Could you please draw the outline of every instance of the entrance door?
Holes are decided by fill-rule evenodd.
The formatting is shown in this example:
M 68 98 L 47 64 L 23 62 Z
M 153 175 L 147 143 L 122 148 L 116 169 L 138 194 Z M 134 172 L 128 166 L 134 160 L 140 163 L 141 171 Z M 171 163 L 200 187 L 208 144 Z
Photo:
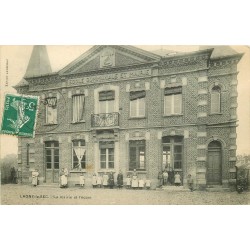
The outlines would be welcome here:
M 218 141 L 214 141 L 210 143 L 208 147 L 208 157 L 207 176 L 207 184 L 210 185 L 221 185 L 222 183 L 222 169 L 221 150 L 221 145 Z
M 46 181 L 46 183 L 58 183 L 59 181 L 59 143 L 56 141 L 51 141 L 49 142 L 45 142 L 45 171 L 46 177 L 45 175 Z

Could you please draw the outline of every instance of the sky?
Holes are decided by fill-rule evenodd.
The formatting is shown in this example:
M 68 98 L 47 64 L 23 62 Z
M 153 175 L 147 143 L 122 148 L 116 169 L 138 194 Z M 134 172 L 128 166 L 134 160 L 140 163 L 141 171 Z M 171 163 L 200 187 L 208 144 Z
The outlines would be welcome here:
M 232 46 L 233 49 L 240 53 L 245 53 L 238 65 L 238 113 L 239 125 L 237 129 L 237 154 L 250 154 L 250 69 L 250 48 L 246 46 Z M 3 104 L 3 95 L 6 93 L 16 92 L 12 87 L 20 81 L 25 73 L 29 61 L 33 46 L 20 45 L 20 46 L 13 45 L 11 46 L 0 46 L 0 67 L 1 107 L 1 111 Z M 75 45 L 74 46 L 64 45 L 48 45 L 47 49 L 53 72 L 54 71 L 58 71 L 86 51 L 92 47 L 92 45 L 79 46 Z M 0 153 L 1 157 L 11 153 L 17 153 L 17 140 L 14 136 L 4 135 L 0 135 Z M 176 46 L 156 45 L 157 46 L 149 45 L 135 45 L 138 47 L 150 51 L 162 49 L 169 49 L 184 52 L 186 52 L 198 50 L 199 46 L 184 46 L 180 45 Z M 8 64 L 8 74 L 6 71 L 6 64 Z M 8 81 L 6 78 L 8 75 Z

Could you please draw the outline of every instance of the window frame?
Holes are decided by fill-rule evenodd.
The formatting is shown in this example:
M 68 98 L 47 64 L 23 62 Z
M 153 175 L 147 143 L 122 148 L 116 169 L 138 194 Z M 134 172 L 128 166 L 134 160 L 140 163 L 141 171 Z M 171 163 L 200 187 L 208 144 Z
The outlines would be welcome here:
M 162 138 L 162 151 L 161 155 L 162 155 L 161 159 L 162 163 L 162 167 L 163 169 L 167 168 L 167 169 L 171 168 L 172 169 L 176 172 L 183 172 L 183 168 L 184 152 L 184 137 L 182 136 L 165 136 L 163 137 Z M 167 164 L 164 167 L 164 158 L 163 160 L 164 154 L 164 147 L 169 147 L 170 149 L 169 153 L 170 157 L 170 162 L 168 167 Z M 181 162 L 181 168 L 179 169 L 175 168 L 175 162 Z M 181 153 L 177 152 L 175 152 L 175 147 L 177 146 L 181 146 Z M 175 160 L 175 155 L 177 155 L 177 154 L 181 155 L 181 159 L 177 160 Z M 164 142 L 163 140 L 164 138 L 169 139 L 169 142 Z M 180 141 L 174 141 L 178 139 L 182 140 Z
M 75 123 L 84 122 L 85 106 L 86 102 L 86 98 L 85 94 L 76 94 L 72 96 L 72 123 Z M 83 105 L 83 109 L 81 117 L 82 118 L 76 121 L 74 121 L 74 98 L 79 97 L 82 96 L 84 98 Z
M 131 171 L 135 169 L 138 171 L 145 171 L 146 169 L 146 140 L 130 140 L 129 143 L 129 170 Z M 135 152 L 135 161 L 132 161 L 135 162 L 135 166 L 130 163 L 132 163 L 131 154 L 131 152 Z M 143 157 L 143 169 L 141 166 L 141 160 L 140 156 L 141 156 L 140 152 L 143 152 L 144 156 Z M 142 147 L 144 149 L 141 151 Z
M 100 141 L 99 144 L 99 157 L 100 169 L 103 170 L 111 170 L 115 169 L 115 143 L 114 141 L 110 141 L 104 142 Z M 104 162 L 105 163 L 105 167 L 102 167 L 102 163 Z M 102 156 L 105 156 L 105 160 L 102 160 Z M 113 156 L 113 160 L 110 160 L 110 156 Z M 103 155 L 102 150 L 105 150 L 105 152 Z M 113 166 L 111 168 L 110 166 L 113 162 Z M 112 152 L 110 155 L 110 151 Z
M 164 91 L 164 116 L 168 116 L 181 115 L 183 114 L 183 98 L 182 87 L 175 87 L 173 88 L 165 88 Z M 167 102 L 166 98 L 170 98 L 170 113 L 167 113 L 167 106 L 166 108 Z M 180 100 L 178 107 L 177 107 L 176 103 L 175 105 L 176 100 L 179 96 Z M 176 107 L 177 108 L 181 111 L 179 112 L 175 112 Z
M 57 104 L 58 106 L 57 100 L 58 102 L 57 97 L 48 97 L 44 100 L 46 101 L 45 110 L 45 124 L 50 125 L 55 125 L 58 123 L 58 119 Z M 48 122 L 48 109 L 50 109 L 57 114 L 54 115 L 56 116 L 53 116 L 55 120 L 52 121 L 54 122 Z M 54 99 L 56 100 L 56 104 L 54 108 L 50 105 L 48 100 L 50 99 Z M 53 111 L 54 110 L 56 111 Z
M 219 86 L 213 86 L 210 92 L 210 113 L 211 115 L 216 114 L 221 114 L 221 87 Z M 212 98 L 213 96 L 219 99 L 216 100 L 216 103 L 212 102 Z M 214 107 L 214 106 L 217 102 L 218 104 L 218 105 Z M 216 96 L 217 94 L 217 97 Z
M 59 142 L 57 141 L 47 141 L 44 146 L 45 150 L 45 169 L 48 170 L 59 170 L 60 168 L 60 157 Z M 51 159 L 50 162 L 47 161 L 47 156 L 50 156 Z M 58 161 L 59 162 L 55 161 L 55 157 L 58 156 Z M 50 168 L 46 167 L 48 166 L 48 163 L 52 164 Z M 47 146 L 45 145 L 49 143 L 51 143 L 51 146 Z M 58 167 L 55 167 L 55 163 L 58 163 Z M 55 153 L 55 151 L 58 151 L 58 154 Z M 50 152 L 50 155 L 47 154 L 47 152 Z M 55 146 L 55 142 L 57 145 L 59 146 Z

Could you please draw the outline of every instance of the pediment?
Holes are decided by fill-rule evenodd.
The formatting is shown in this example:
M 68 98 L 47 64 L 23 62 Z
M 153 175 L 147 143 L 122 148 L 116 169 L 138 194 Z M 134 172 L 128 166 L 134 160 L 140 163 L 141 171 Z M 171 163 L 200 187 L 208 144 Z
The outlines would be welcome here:
M 144 50 L 131 46 L 105 45 L 100 46 L 95 46 L 93 47 L 75 60 L 60 71 L 60 74 L 77 74 L 86 72 L 91 71 L 95 71 L 104 69 L 108 69 L 124 67 L 129 66 L 146 63 L 153 62 L 159 60 L 160 56 Z

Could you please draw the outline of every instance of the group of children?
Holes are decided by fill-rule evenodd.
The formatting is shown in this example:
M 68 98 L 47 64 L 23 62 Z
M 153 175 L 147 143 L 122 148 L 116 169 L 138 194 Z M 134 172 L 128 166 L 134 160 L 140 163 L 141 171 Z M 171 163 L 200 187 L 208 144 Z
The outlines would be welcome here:
M 147 188 L 145 189 L 150 189 L 151 185 L 151 180 L 147 179 L 139 178 L 138 177 L 135 169 L 132 175 L 128 174 L 126 178 L 124 183 L 123 179 L 123 175 L 120 171 L 117 176 L 117 181 L 116 183 L 118 188 L 122 188 L 124 186 L 128 189 L 142 189 Z M 114 173 L 112 172 L 108 174 L 106 173 L 102 174 L 104 175 L 98 174 L 98 175 L 94 173 L 92 177 L 92 187 L 95 188 L 110 188 L 112 189 L 115 185 L 114 177 Z M 85 177 L 83 173 L 82 174 L 81 172 L 79 181 L 80 187 L 84 187 L 85 183 Z

